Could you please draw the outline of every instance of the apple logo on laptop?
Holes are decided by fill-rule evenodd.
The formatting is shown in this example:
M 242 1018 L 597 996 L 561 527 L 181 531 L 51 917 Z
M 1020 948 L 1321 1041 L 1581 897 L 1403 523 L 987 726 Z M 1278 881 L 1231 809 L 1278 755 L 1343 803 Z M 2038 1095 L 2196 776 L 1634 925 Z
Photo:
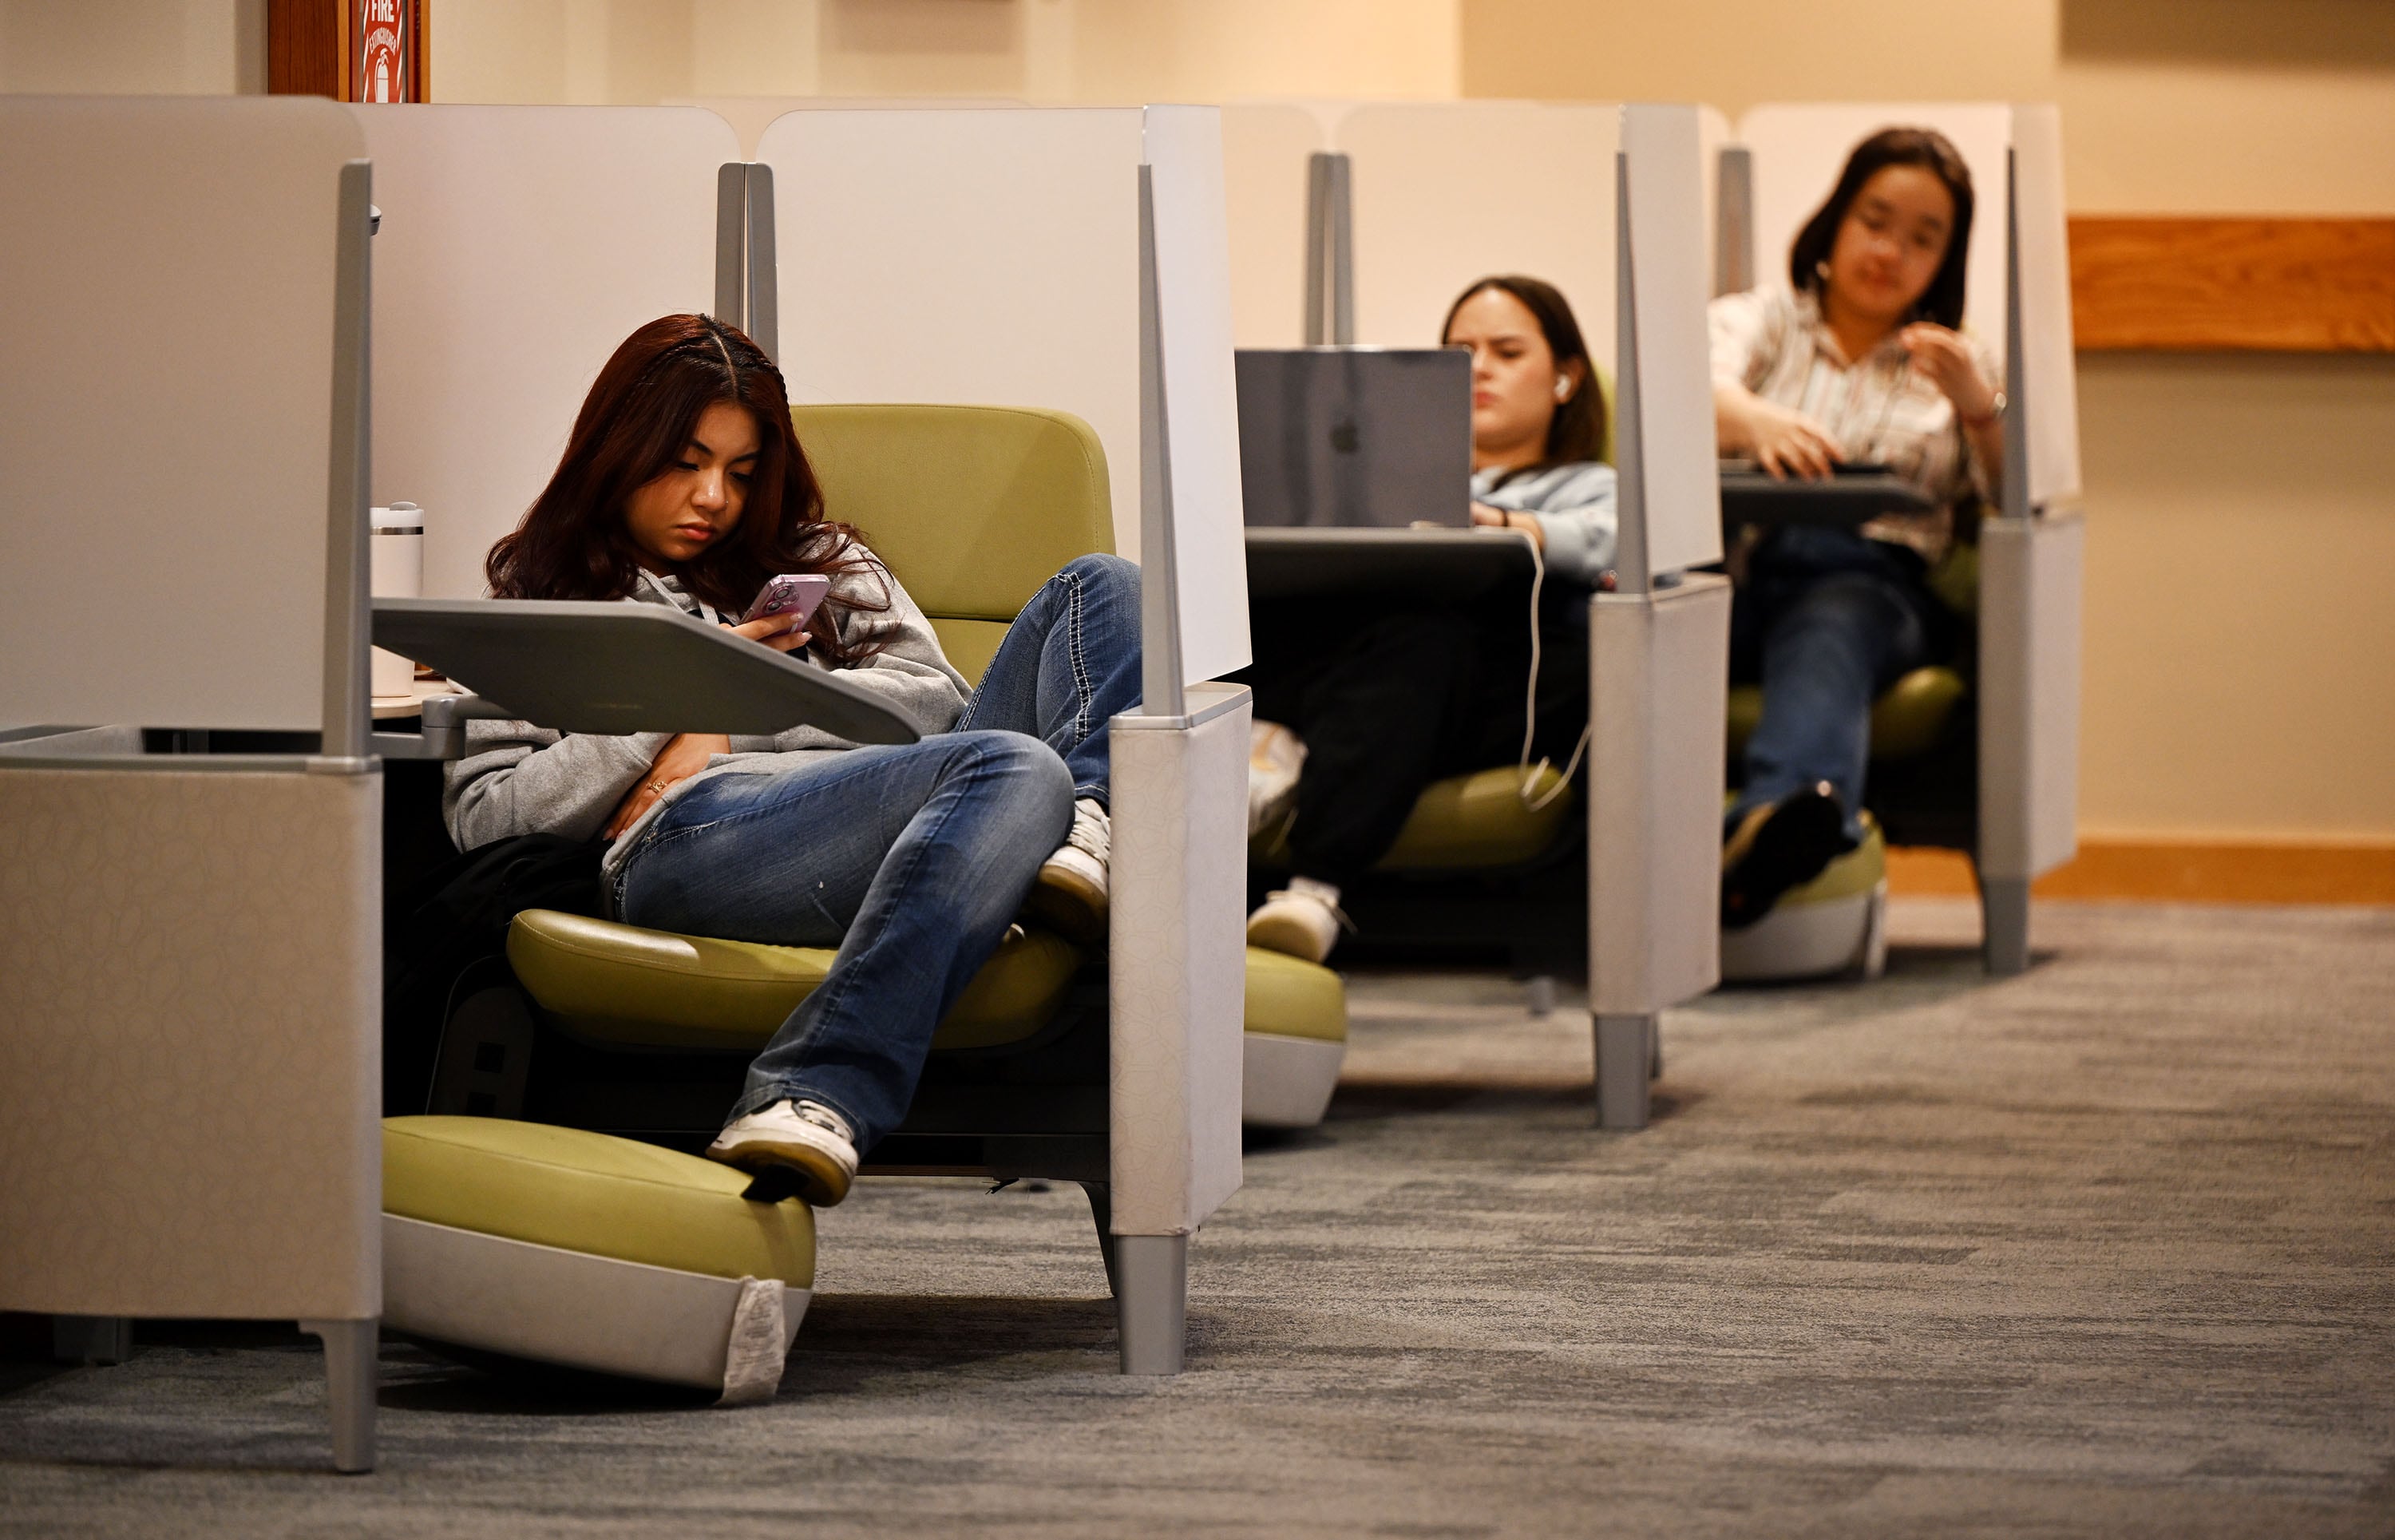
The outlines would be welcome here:
M 1332 428 L 1330 437 L 1333 450 L 1342 454 L 1353 454 L 1357 450 L 1359 444 L 1359 435 L 1354 421 L 1340 422 Z

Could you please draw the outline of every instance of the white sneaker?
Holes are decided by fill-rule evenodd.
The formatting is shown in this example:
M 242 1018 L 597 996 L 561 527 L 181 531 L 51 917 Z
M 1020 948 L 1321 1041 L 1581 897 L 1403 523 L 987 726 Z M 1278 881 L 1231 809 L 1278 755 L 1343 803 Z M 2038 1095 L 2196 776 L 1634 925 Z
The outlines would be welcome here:
M 1250 839 L 1285 820 L 1294 803 L 1300 774 L 1307 755 L 1306 746 L 1290 728 L 1279 724 L 1262 720 L 1252 723 L 1248 803 L 1248 834 Z
M 1339 889 L 1334 885 L 1302 877 L 1291 878 L 1289 889 L 1272 892 L 1247 921 L 1247 944 L 1319 964 L 1327 960 L 1343 929 L 1355 928 L 1337 907 Z
M 1025 904 L 1026 910 L 1069 938 L 1088 947 L 1104 946 L 1108 932 L 1108 873 L 1111 841 L 1110 819 L 1107 810 L 1092 798 L 1076 800 L 1073 821 L 1065 843 L 1043 862 Z
M 753 1173 L 775 1172 L 794 1179 L 798 1197 L 815 1208 L 836 1205 L 848 1194 L 859 1162 L 853 1131 L 840 1115 L 815 1102 L 787 1099 L 740 1118 L 725 1127 L 706 1151 L 708 1158 Z

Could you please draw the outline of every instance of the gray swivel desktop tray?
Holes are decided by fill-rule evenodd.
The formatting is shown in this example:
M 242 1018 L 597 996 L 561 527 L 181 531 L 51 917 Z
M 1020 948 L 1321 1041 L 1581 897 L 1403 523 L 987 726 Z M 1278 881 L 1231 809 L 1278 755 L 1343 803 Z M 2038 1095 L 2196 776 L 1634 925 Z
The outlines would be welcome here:
M 1841 467 L 1831 478 L 1777 480 L 1746 461 L 1724 461 L 1720 475 L 1721 509 L 1725 528 L 1746 524 L 1767 525 L 1793 524 L 1854 527 L 1884 514 L 1925 512 L 1936 506 L 1917 486 L 1881 466 Z
M 597 734 L 668 731 L 755 735 L 776 734 L 802 722 L 861 745 L 917 742 L 917 729 L 867 691 L 828 671 L 800 663 L 719 628 L 659 605 L 598 602 L 395 599 L 373 601 L 373 642 L 433 669 L 513 716 L 564 732 Z

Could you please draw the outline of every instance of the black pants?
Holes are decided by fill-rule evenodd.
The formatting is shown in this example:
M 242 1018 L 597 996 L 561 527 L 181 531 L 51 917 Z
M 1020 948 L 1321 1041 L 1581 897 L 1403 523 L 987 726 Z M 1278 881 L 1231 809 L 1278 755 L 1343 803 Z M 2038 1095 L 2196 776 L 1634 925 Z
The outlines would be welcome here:
M 1255 664 L 1237 677 L 1255 691 L 1255 717 L 1288 724 L 1308 746 L 1289 841 L 1294 873 L 1345 886 L 1386 854 L 1424 787 L 1440 777 L 1515 763 L 1521 752 L 1530 658 L 1526 580 L 1446 613 L 1394 608 L 1387 598 L 1258 602 L 1250 615 Z M 1538 710 L 1533 756 L 1567 761 L 1588 720 L 1588 594 L 1571 584 L 1549 582 L 1542 598 Z

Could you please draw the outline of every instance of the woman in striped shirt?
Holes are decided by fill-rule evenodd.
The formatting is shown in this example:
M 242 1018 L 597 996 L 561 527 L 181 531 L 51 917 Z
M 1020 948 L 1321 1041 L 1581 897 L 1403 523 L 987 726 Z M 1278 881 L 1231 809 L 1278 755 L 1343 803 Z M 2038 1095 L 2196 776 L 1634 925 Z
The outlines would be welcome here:
M 1961 328 L 1974 197 L 1968 170 L 1950 141 L 1931 130 L 1892 127 L 1865 139 L 1851 154 L 1833 193 L 1794 240 L 1789 286 L 1723 297 L 1711 306 L 1712 369 L 1721 453 L 1749 458 L 1774 476 L 1824 477 L 1839 463 L 1883 463 L 1921 489 L 1936 506 L 1926 513 L 1883 516 L 1856 530 L 1794 525 L 1742 535 L 1729 560 L 1739 589 L 1733 622 L 1733 670 L 1764 683 L 1764 716 L 1745 750 L 1745 781 L 1726 819 L 1722 912 L 1725 926 L 1753 924 L 1780 898 L 1859 842 L 1872 705 L 1879 691 L 1951 646 L 1956 623 L 1927 580 L 1955 541 L 1957 511 L 1994 498 L 2003 458 L 2003 406 L 1992 356 Z

